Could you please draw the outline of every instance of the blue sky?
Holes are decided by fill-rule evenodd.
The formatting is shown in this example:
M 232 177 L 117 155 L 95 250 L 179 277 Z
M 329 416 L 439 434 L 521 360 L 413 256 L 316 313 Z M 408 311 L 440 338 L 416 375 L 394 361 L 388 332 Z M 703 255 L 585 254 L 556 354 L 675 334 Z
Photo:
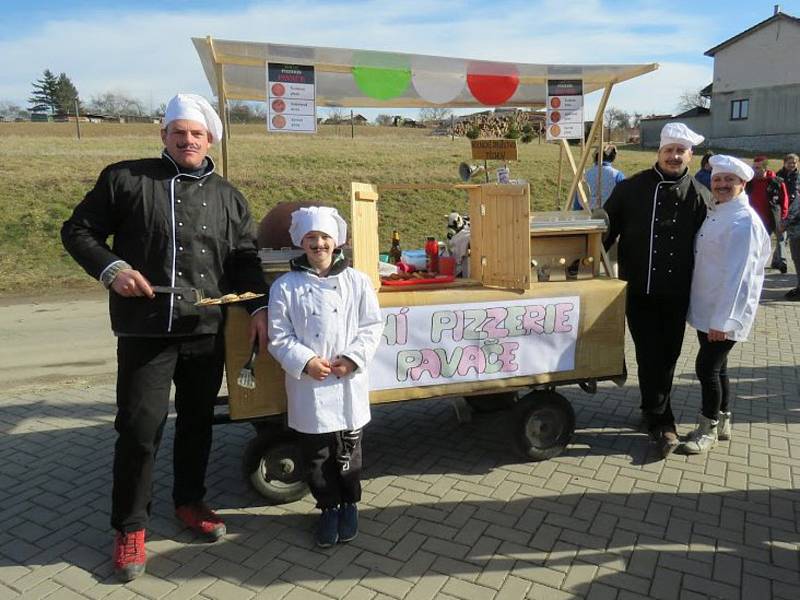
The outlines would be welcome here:
M 164 103 L 176 90 L 212 95 L 190 38 L 210 35 L 220 38 L 373 49 L 537 63 L 661 63 L 660 70 L 615 88 L 609 105 L 646 114 L 673 112 L 683 91 L 699 89 L 711 81 L 713 61 L 703 52 L 771 15 L 775 3 L 732 0 L 724 2 L 591 0 L 586 2 L 559 0 L 483 0 L 329 1 L 164 0 L 0 1 L 0 100 L 25 105 L 32 84 L 45 68 L 69 74 L 84 101 L 110 90 L 139 98 L 146 106 Z M 780 2 L 783 11 L 800 17 L 800 0 Z

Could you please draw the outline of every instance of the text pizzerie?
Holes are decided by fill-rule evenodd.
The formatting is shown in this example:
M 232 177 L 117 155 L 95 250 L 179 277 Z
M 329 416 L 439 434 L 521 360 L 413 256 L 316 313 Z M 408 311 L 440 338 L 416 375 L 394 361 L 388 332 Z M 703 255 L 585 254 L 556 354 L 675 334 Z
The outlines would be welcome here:
M 384 329 L 381 346 L 371 369 L 371 389 L 382 389 L 514 377 L 574 368 L 574 357 L 579 319 L 579 297 L 534 299 L 441 306 L 416 306 L 383 309 Z

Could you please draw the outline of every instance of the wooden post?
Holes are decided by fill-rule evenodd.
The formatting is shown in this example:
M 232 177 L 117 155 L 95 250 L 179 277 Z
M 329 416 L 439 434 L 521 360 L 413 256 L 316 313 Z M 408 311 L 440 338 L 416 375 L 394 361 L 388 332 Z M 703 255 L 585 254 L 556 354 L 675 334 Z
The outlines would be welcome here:
M 590 208 L 598 208 L 602 207 L 602 166 L 603 162 L 604 132 L 604 128 L 601 127 L 600 132 L 597 149 L 598 155 L 596 163 L 597 165 L 596 189 L 597 197 L 597 206 L 591 206 L 594 198 L 590 197 Z
M 563 146 L 559 145 L 560 150 L 559 152 L 558 173 L 556 194 L 555 201 L 556 206 L 556 210 L 560 210 L 560 203 L 562 184 L 563 160 Z M 541 133 L 539 136 L 541 144 Z
M 226 101 L 226 112 L 225 110 L 226 118 L 226 124 L 224 132 L 228 140 L 232 139 L 231 138 L 231 112 L 227 100 Z
M 598 127 L 602 127 L 602 120 L 605 108 L 609 98 L 613 83 L 610 82 L 605 85 L 602 97 L 594 120 L 590 132 L 587 148 L 591 146 L 597 136 L 598 131 Z M 588 159 L 588 154 L 585 150 L 581 156 L 578 164 L 576 167 L 574 176 L 570 186 L 567 198 L 569 201 L 579 187 L 580 181 Z M 565 210 L 569 205 L 565 204 Z
M 454 141 L 454 116 L 452 113 L 450 117 L 451 137 L 451 141 Z
M 217 89 L 219 116 L 223 124 L 228 123 L 228 117 L 226 107 L 226 96 L 224 82 L 224 65 L 218 61 L 211 36 L 207 36 L 207 42 L 211 51 L 211 56 L 215 65 L 215 71 L 217 82 Z M 229 136 L 228 127 L 223 133 L 221 141 L 221 150 L 222 176 L 227 179 L 228 173 L 228 142 Z
M 351 108 L 350 114 L 351 134 L 351 139 L 354 139 L 354 116 L 353 111 Z
M 573 196 L 577 193 L 579 202 L 585 210 L 589 210 L 587 196 L 583 184 L 583 171 L 578 171 L 570 148 L 567 140 L 561 139 L 561 146 L 568 160 L 573 176 L 573 183 L 577 177 L 577 192 L 572 192 L 568 197 L 563 210 L 568 210 L 571 205 Z
M 80 142 L 81 136 L 79 120 L 79 106 L 77 97 L 74 101 L 75 107 L 76 126 L 77 134 L 77 138 Z

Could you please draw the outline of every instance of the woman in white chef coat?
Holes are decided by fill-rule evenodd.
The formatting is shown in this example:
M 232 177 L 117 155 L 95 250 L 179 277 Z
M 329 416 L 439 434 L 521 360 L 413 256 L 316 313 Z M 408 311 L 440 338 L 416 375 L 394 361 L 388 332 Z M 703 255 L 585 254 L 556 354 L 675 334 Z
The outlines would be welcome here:
M 709 161 L 712 167 L 711 190 L 714 202 L 695 239 L 695 261 L 687 320 L 697 331 L 700 347 L 696 360 L 696 373 L 702 389 L 702 408 L 698 418 L 698 427 L 688 435 L 684 448 L 688 454 L 699 454 L 712 448 L 719 439 L 730 439 L 731 422 L 729 382 L 727 374 L 727 357 L 735 343 L 746 340 L 755 318 L 764 277 L 764 269 L 770 255 L 769 237 L 760 219 L 750 205 L 744 187 L 754 174 L 750 166 L 735 157 L 715 154 Z
M 294 211 L 289 232 L 294 244 L 303 248 L 306 254 L 290 261 L 291 271 L 276 280 L 271 289 L 269 307 L 269 350 L 285 371 L 289 426 L 299 434 L 310 490 L 322 512 L 315 536 L 317 546 L 324 547 L 352 540 L 358 532 L 357 504 L 361 498 L 360 474 L 362 459 L 361 443 L 363 426 L 370 420 L 368 364 L 376 352 L 383 329 L 383 321 L 376 294 L 368 277 L 350 267 L 339 246 L 346 241 L 346 224 L 334 208 L 310 207 Z

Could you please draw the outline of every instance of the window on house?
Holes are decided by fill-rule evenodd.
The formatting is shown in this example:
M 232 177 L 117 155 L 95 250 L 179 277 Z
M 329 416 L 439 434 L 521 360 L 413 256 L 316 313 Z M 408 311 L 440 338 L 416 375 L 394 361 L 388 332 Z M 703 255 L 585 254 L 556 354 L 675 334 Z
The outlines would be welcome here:
M 743 120 L 748 118 L 749 108 L 749 99 L 740 99 L 736 100 L 731 100 L 731 113 L 730 120 Z

